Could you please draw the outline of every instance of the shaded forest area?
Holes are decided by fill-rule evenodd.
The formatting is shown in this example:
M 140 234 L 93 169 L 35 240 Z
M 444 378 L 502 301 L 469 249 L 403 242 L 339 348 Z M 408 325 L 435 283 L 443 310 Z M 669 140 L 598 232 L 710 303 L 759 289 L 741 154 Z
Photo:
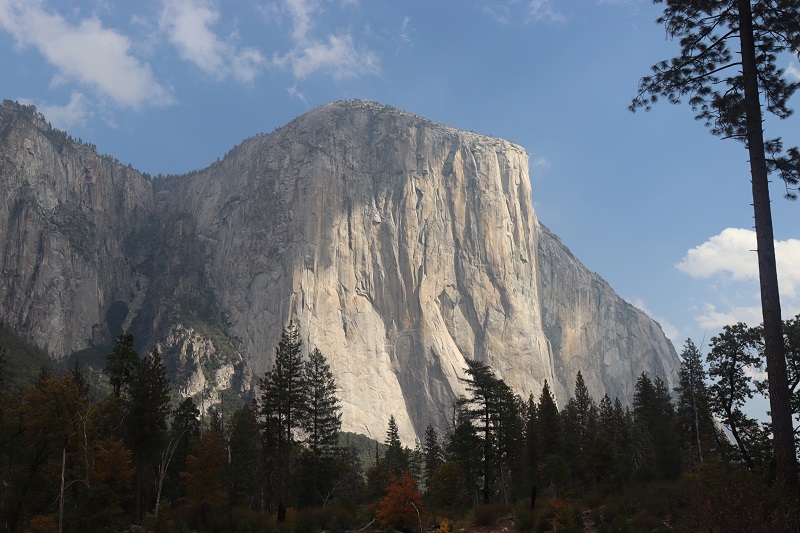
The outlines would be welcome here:
M 726 328 L 711 341 L 705 361 L 690 339 L 683 348 L 679 387 L 670 392 L 659 378 L 642 374 L 637 381 L 632 409 L 606 396 L 595 402 L 578 373 L 572 399 L 559 410 L 547 383 L 538 397 L 520 398 L 483 362 L 467 360 L 464 383 L 467 394 L 451 406 L 449 427 L 441 434 L 431 425 L 413 449 L 402 445 L 393 415 L 389 416 L 383 445 L 362 436 L 342 434 L 338 387 L 323 354 L 314 348 L 305 356 L 297 327 L 286 327 L 276 351 L 274 367 L 259 380 L 255 400 L 231 413 L 212 412 L 203 418 L 192 398 L 173 400 L 161 355 L 156 350 L 142 359 L 134 349 L 131 333 L 122 333 L 106 359 L 107 392 L 91 386 L 79 364 L 60 374 L 44 366 L 25 389 L 2 383 L 0 406 L 0 509 L 4 531 L 281 531 L 402 530 L 476 531 L 491 525 L 525 531 L 789 531 L 798 528 L 797 502 L 785 502 L 776 479 L 769 426 L 747 416 L 742 409 L 748 399 L 768 385 L 759 380 L 763 348 L 762 331 L 740 323 Z M 794 412 L 800 411 L 800 316 L 783 323 Z M 7 350 L 20 350 L 19 342 L 3 334 L 0 379 L 9 379 Z

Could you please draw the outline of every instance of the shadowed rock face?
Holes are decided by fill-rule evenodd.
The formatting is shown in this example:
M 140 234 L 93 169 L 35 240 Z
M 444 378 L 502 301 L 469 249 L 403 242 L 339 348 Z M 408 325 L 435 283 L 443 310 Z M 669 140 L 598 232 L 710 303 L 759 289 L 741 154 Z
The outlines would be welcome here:
M 561 403 L 565 401 L 580 369 L 591 392 L 630 399 L 636 377 L 644 370 L 661 376 L 672 386 L 678 357 L 656 323 L 615 295 L 603 280 L 586 270 L 537 219 L 532 207 L 527 153 L 506 141 L 451 129 L 379 104 L 352 102 L 323 105 L 271 134 L 251 138 L 229 152 L 223 160 L 200 172 L 150 182 L 136 175 L 141 190 L 112 179 L 118 166 L 95 179 L 110 181 L 111 199 L 123 196 L 135 208 L 121 209 L 110 200 L 79 204 L 74 195 L 56 190 L 50 203 L 11 189 L 2 193 L 44 219 L 58 205 L 69 206 L 92 220 L 106 217 L 89 241 L 85 270 L 107 264 L 108 295 L 91 301 L 92 313 L 77 312 L 72 320 L 81 326 L 70 336 L 36 330 L 31 324 L 56 320 L 37 286 L 3 300 L 2 317 L 30 339 L 60 356 L 85 346 L 94 337 L 80 333 L 100 328 L 112 300 L 128 306 L 127 324 L 167 353 L 200 354 L 213 361 L 214 345 L 227 343 L 223 382 L 245 390 L 270 367 L 281 330 L 289 320 L 299 323 L 305 345 L 319 347 L 327 356 L 341 388 L 344 428 L 382 438 L 388 414 L 395 414 L 402 437 L 409 442 L 430 422 L 443 427 L 453 400 L 461 393 L 465 357 L 484 360 L 521 395 L 538 394 L 547 378 Z M 80 252 L 78 244 L 54 254 L 48 249 L 23 253 L 1 240 L 4 264 L 15 270 L 53 264 L 68 278 Z M 57 222 L 22 233 L 18 216 L 5 212 L 9 239 L 45 239 L 67 233 Z M 54 166 L 36 172 L 54 177 L 79 156 L 70 153 L 48 154 L 45 146 L 33 150 L 38 159 L 54 159 Z M 24 157 L 24 140 L 13 145 L 0 134 L 4 161 Z M 77 188 L 81 180 L 79 169 L 62 172 L 70 190 Z M 32 309 L 30 322 L 7 320 L 22 306 Z M 4 182 L 18 173 L 19 164 L 0 168 Z M 189 316 L 212 327 L 176 327 Z M 131 238 L 151 222 L 145 242 Z M 38 189 L 36 173 L 27 172 L 30 188 Z M 126 296 L 115 287 L 138 286 Z M 108 243 L 132 241 L 128 249 Z M 193 375 L 195 389 L 203 380 L 195 371 Z
M 28 340 L 59 359 L 88 345 L 108 342 L 107 317 L 114 323 L 118 311 L 123 310 L 137 292 L 134 264 L 137 256 L 125 248 L 152 218 L 154 205 L 151 182 L 136 171 L 107 157 L 101 157 L 90 147 L 72 142 L 64 133 L 53 130 L 32 107 L 5 103 L 0 109 L 0 262 L 2 266 L 0 285 L 0 319 Z

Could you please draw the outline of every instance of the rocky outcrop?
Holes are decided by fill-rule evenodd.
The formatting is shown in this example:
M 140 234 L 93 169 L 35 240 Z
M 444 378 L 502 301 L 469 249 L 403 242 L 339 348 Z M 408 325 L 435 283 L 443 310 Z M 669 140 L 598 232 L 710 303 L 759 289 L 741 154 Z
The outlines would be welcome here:
M 98 173 L 91 183 L 103 182 L 88 204 L 75 190 L 83 190 L 85 161 L 107 161 L 74 142 L 60 151 L 47 144 L 44 126 L 18 120 L 0 139 L 3 180 L 30 183 L 3 193 L 20 207 L 0 219 L 9 229 L 2 250 L 10 272 L 37 271 L 26 278 L 98 285 L 96 299 L 48 291 L 45 281 L 26 281 L 2 306 L 3 317 L 17 316 L 24 307 L 30 319 L 12 322 L 30 338 L 59 356 L 103 336 L 104 318 L 114 301 L 132 313 L 123 320 L 152 346 L 159 343 L 187 395 L 226 386 L 243 391 L 270 367 L 282 327 L 292 320 L 299 324 L 306 347 L 317 347 L 327 355 L 340 387 L 345 429 L 381 438 L 389 414 L 394 414 L 403 438 L 410 443 L 430 422 L 443 427 L 451 402 L 464 390 L 461 380 L 467 357 L 485 361 L 521 395 L 538 394 L 546 378 L 564 403 L 580 369 L 592 393 L 630 400 L 637 375 L 645 370 L 673 384 L 678 357 L 656 323 L 615 295 L 603 280 L 586 270 L 538 220 L 532 208 L 527 152 L 508 141 L 455 130 L 376 103 L 342 102 L 319 107 L 271 134 L 250 138 L 207 169 L 151 182 L 117 165 Z M 33 326 L 63 316 L 46 305 L 73 305 L 74 332 Z M 50 215 L 60 204 L 87 220 L 71 230 Z M 40 171 L 24 161 L 25 139 L 31 139 L 34 159 L 54 162 Z M 62 176 L 63 191 L 46 194 L 50 184 Z M 38 244 L 37 238 L 62 243 L 59 249 Z
M 240 394 L 245 394 L 250 390 L 252 375 L 242 364 L 242 357 L 222 334 L 213 328 L 201 323 L 191 326 L 179 322 L 173 324 L 156 347 L 161 353 L 166 363 L 168 373 L 172 376 L 181 397 L 195 397 L 201 401 L 201 410 L 205 411 L 221 403 L 221 391 L 232 390 Z
M 538 245 L 539 279 L 542 308 L 543 327 L 553 355 L 553 366 L 556 377 L 556 395 L 561 398 L 569 398 L 578 371 L 581 372 L 589 392 L 598 399 L 607 393 L 611 399 L 617 397 L 626 402 L 632 401 L 633 385 L 642 372 L 661 377 L 671 391 L 675 385 L 679 362 L 671 343 L 665 336 L 659 325 L 644 313 L 619 297 L 603 279 L 583 266 L 560 240 L 541 224 Z

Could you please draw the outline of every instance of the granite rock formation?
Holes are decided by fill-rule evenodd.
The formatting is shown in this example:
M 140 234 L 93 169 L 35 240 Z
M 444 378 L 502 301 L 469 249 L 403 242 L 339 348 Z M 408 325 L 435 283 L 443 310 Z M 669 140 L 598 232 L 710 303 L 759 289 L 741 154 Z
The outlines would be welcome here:
M 561 403 L 567 399 L 579 369 L 592 393 L 630 400 L 635 379 L 644 370 L 673 384 L 679 359 L 657 323 L 618 297 L 602 279 L 588 271 L 534 215 L 526 150 L 507 141 L 448 128 L 386 106 L 356 101 L 323 105 L 270 134 L 249 138 L 208 168 L 185 175 L 150 180 L 76 142 L 53 143 L 54 133 L 37 113 L 7 104 L 0 115 L 0 174 L 5 202 L 0 207 L 0 252 L 4 270 L 0 317 L 26 338 L 58 357 L 109 340 L 118 327 L 129 327 L 149 346 L 161 345 L 185 395 L 229 387 L 245 394 L 270 365 L 282 327 L 291 320 L 299 324 L 305 345 L 325 352 L 341 388 L 345 429 L 382 438 L 388 414 L 395 414 L 402 437 L 410 443 L 430 421 L 442 427 L 453 400 L 461 391 L 465 357 L 484 360 L 521 395 L 538 394 L 546 378 Z

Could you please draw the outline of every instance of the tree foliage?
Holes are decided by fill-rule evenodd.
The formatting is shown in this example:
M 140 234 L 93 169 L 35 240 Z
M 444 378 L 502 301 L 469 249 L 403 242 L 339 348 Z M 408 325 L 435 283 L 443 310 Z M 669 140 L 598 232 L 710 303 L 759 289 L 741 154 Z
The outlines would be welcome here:
M 375 504 L 374 511 L 378 522 L 384 527 L 391 527 L 403 531 L 421 530 L 423 524 L 427 522 L 427 513 L 420 494 L 416 489 L 415 482 L 408 472 L 404 472 L 401 477 L 393 476 L 388 486 L 386 495 Z
M 680 355 L 681 363 L 678 379 L 678 385 L 674 390 L 678 394 L 676 410 L 677 422 L 680 432 L 682 445 L 684 452 L 684 462 L 689 469 L 703 463 L 703 450 L 713 442 L 715 435 L 714 425 L 709 404 L 709 393 L 707 385 L 707 377 L 700 352 L 691 339 L 688 338 Z
M 749 448 L 746 433 L 756 427 L 756 422 L 744 413 L 743 408 L 746 401 L 752 398 L 756 391 L 755 385 L 747 374 L 761 367 L 761 361 L 758 354 L 758 347 L 760 340 L 757 330 L 750 328 L 745 323 L 738 323 L 732 326 L 725 326 L 723 332 L 711 339 L 711 349 L 708 355 L 709 375 L 714 381 L 710 388 L 711 396 L 710 404 L 712 411 L 727 428 L 736 443 L 741 459 L 751 468 L 755 467 L 754 457 Z
M 124 391 L 130 388 L 139 364 L 140 357 L 134 348 L 134 339 L 133 334 L 129 331 L 119 333 L 112 351 L 108 354 L 105 371 L 109 378 L 115 396 L 120 397 Z

